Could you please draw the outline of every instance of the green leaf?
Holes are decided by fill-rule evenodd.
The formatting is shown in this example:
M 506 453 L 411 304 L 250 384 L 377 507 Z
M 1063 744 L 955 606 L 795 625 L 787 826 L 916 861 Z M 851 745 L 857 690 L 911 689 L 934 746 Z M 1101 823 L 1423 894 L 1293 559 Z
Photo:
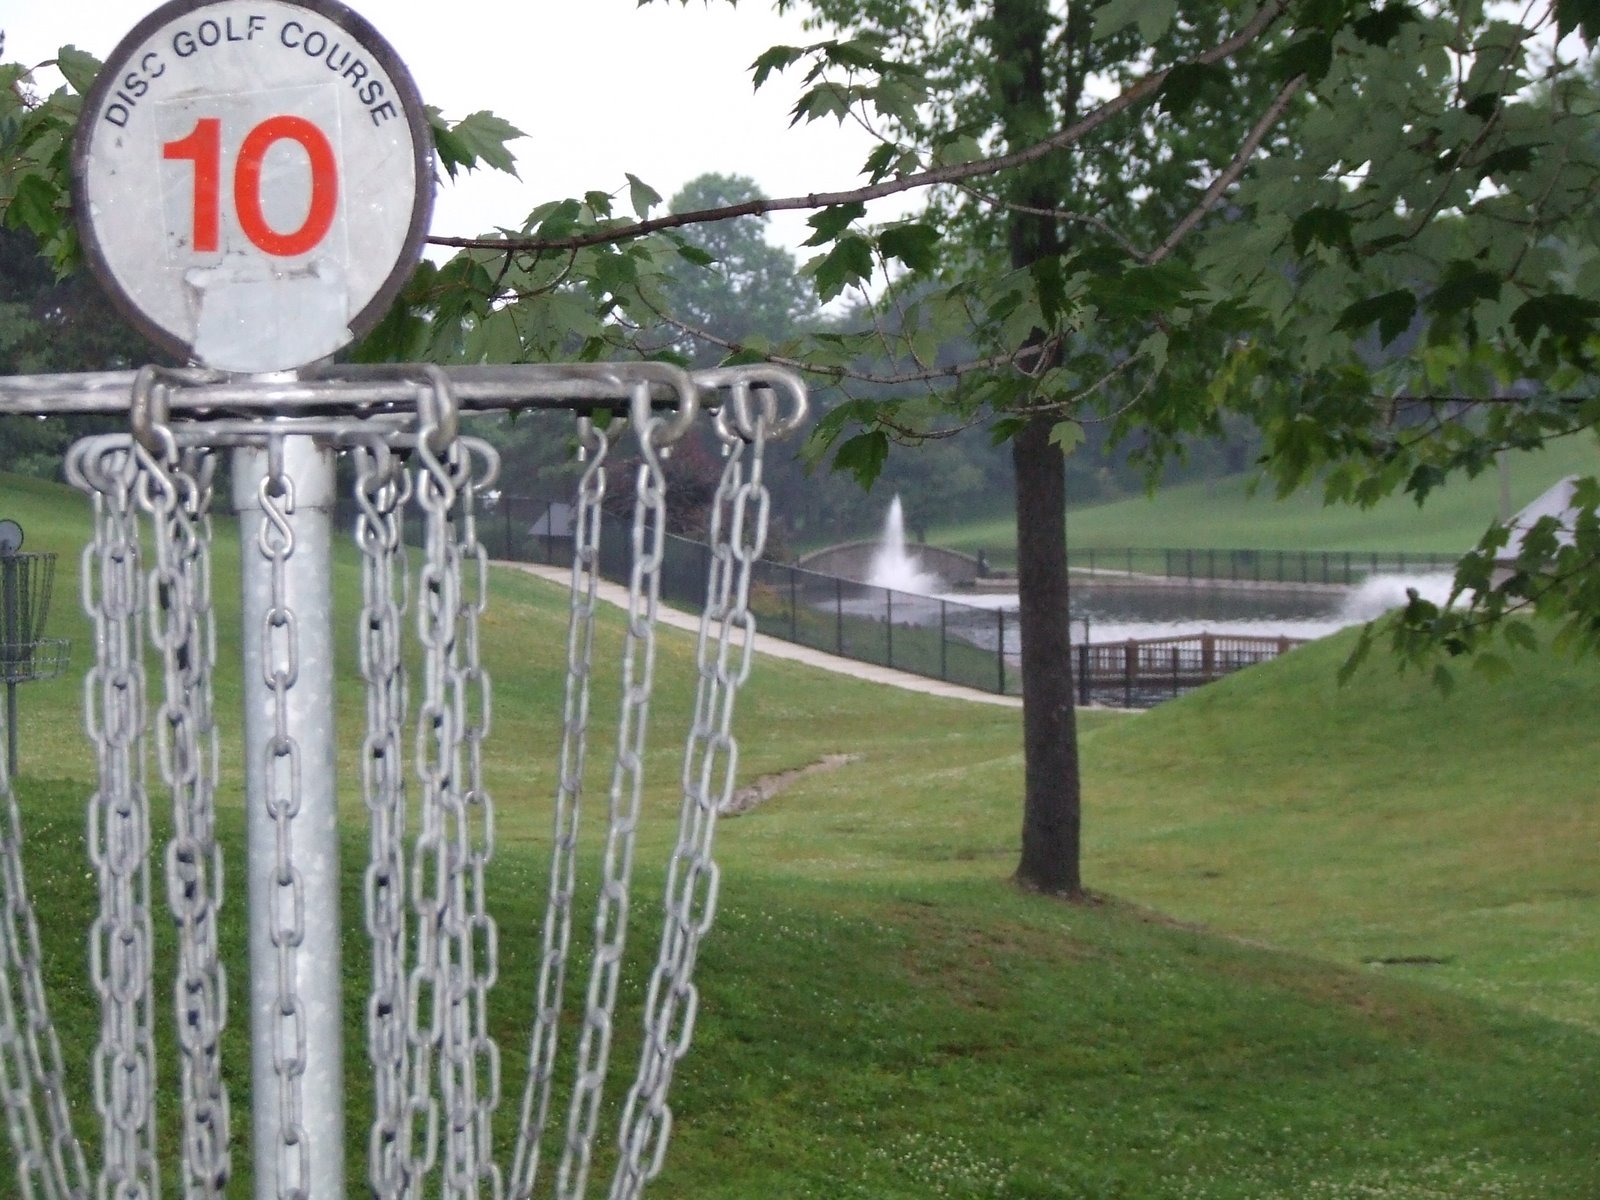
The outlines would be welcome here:
M 1555 0 L 1554 6 L 1560 35 L 1564 36 L 1576 29 L 1586 43 L 1591 46 L 1600 36 L 1600 0 Z
M 851 99 L 850 89 L 834 81 L 824 81 L 802 95 L 791 112 L 791 124 L 798 124 L 802 119 L 809 122 L 828 116 L 834 117 L 842 124 L 849 115 Z
M 1553 293 L 1531 298 L 1518 307 L 1511 315 L 1512 326 L 1518 338 L 1531 348 L 1539 338 L 1541 331 L 1547 331 L 1554 338 L 1574 345 L 1595 332 L 1596 319 L 1600 317 L 1600 303 L 1579 296 Z
M 1049 438 L 1050 443 L 1061 448 L 1063 455 L 1069 455 L 1084 441 L 1085 433 L 1083 426 L 1077 421 L 1068 420 L 1059 422 L 1053 426 Z
M 1017 417 L 1006 417 L 996 421 L 990 429 L 990 437 L 992 445 L 999 445 L 1017 436 L 1027 425 L 1027 421 Z
M 646 219 L 652 207 L 662 203 L 662 196 L 632 173 L 624 173 L 630 187 L 630 202 L 635 213 L 641 220 Z
M 1394 2 L 1372 12 L 1354 22 L 1352 28 L 1358 38 L 1371 45 L 1381 47 L 1387 45 L 1407 23 L 1417 20 L 1417 13 L 1408 4 Z
M 834 298 L 846 287 L 869 279 L 873 273 L 874 263 L 871 245 L 865 238 L 852 234 L 840 238 L 829 252 L 814 264 L 812 270 L 820 299 L 825 302 Z
M 1187 112 L 1197 100 L 1208 97 L 1215 98 L 1225 96 L 1231 88 L 1231 74 L 1219 64 L 1195 63 L 1179 63 L 1171 69 L 1158 92 L 1160 107 L 1165 111 L 1179 115 Z
M 1286 46 L 1274 56 L 1278 73 L 1281 78 L 1288 79 L 1304 75 L 1310 84 L 1320 81 L 1327 72 L 1332 63 L 1333 43 L 1327 33 L 1313 32 L 1297 39 Z
M 582 206 L 577 200 L 568 198 L 542 207 L 537 227 L 537 234 L 542 240 L 557 240 L 571 235 L 582 217 Z
M 1358 301 L 1346 307 L 1336 323 L 1335 329 L 1359 333 L 1376 320 L 1381 345 L 1386 346 L 1408 328 L 1417 310 L 1416 296 L 1409 290 L 1402 288 Z
M 1165 369 L 1168 360 L 1169 346 L 1169 336 L 1165 331 L 1157 329 L 1142 340 L 1135 352 L 1147 361 L 1153 371 L 1159 372 Z
M 1138 25 L 1140 36 L 1148 43 L 1159 39 L 1166 31 L 1175 16 L 1177 7 L 1176 0 L 1109 0 L 1095 10 L 1092 40 L 1101 40 L 1134 24 Z
M 1149 267 L 1131 267 L 1121 271 L 1094 277 L 1086 285 L 1087 296 L 1105 315 L 1121 317 L 1141 317 L 1168 311 L 1179 305 L 1200 285 L 1190 268 L 1174 259 Z
M 825 208 L 808 218 L 807 223 L 815 232 L 802 244 L 808 246 L 820 246 L 835 240 L 856 220 L 865 215 L 866 209 L 864 203 L 850 203 Z
M 887 175 L 898 153 L 898 148 L 891 143 L 885 142 L 876 146 L 865 161 L 862 172 L 869 177 L 871 182 L 879 182 Z
M 72 89 L 80 95 L 86 95 L 101 67 L 101 62 L 92 55 L 70 44 L 59 48 L 56 65 Z
M 630 288 L 638 282 L 638 263 L 634 257 L 625 253 L 606 252 L 596 255 L 593 266 L 595 280 L 605 292 L 615 295 Z
M 1505 680 L 1512 672 L 1511 665 L 1503 656 L 1481 649 L 1473 655 L 1472 670 L 1487 679 L 1496 682 Z
M 889 451 L 889 441 L 886 431 L 872 430 L 852 437 L 840 444 L 835 454 L 833 465 L 834 470 L 851 472 L 864 487 L 870 487 L 881 472 Z
M 1480 180 L 1495 176 L 1529 171 L 1534 167 L 1536 146 L 1531 143 L 1501 148 L 1488 155 L 1477 167 L 1477 175 Z
M 486 110 L 480 110 L 449 126 L 451 135 L 468 156 L 462 164 L 472 169 L 482 165 L 517 177 L 515 157 L 507 147 L 506 143 L 526 135 L 510 123 Z
M 676 248 L 678 255 L 688 262 L 700 267 L 709 267 L 717 261 L 714 255 L 702 248 L 681 239 L 676 239 Z
M 766 50 L 753 61 L 750 68 L 753 74 L 753 87 L 758 90 L 774 70 L 781 71 L 800 59 L 804 53 L 803 49 L 785 45 L 776 45 Z
M 459 167 L 472 167 L 474 160 L 470 148 L 465 141 L 454 134 L 437 109 L 427 105 L 425 111 L 432 133 L 435 154 L 438 164 L 453 180 Z
M 1352 237 L 1353 223 L 1350 215 L 1336 208 L 1319 206 L 1307 210 L 1294 221 L 1291 232 L 1292 242 L 1297 255 L 1304 256 L 1312 244 L 1322 244 L 1338 250 L 1353 262 L 1356 256 Z
M 937 266 L 938 260 L 936 248 L 940 240 L 940 232 L 931 225 L 914 223 L 895 226 L 884 230 L 880 235 L 878 241 L 879 250 L 885 258 L 898 260 L 912 271 L 930 270 Z
M 1432 681 L 1434 685 L 1441 694 L 1448 696 L 1454 692 L 1455 686 L 1455 680 L 1452 672 L 1441 664 L 1435 666 L 1432 676 Z
M 1518 649 L 1536 653 L 1539 647 L 1538 638 L 1526 622 L 1515 620 L 1507 621 L 1502 627 L 1506 642 Z
M 1302 29 L 1316 27 L 1330 34 L 1337 31 L 1347 17 L 1351 6 L 1347 0 L 1300 0 L 1294 14 L 1295 26 Z
M 1440 316 L 1448 317 L 1467 310 L 1481 301 L 1492 301 L 1500 295 L 1502 280 L 1498 274 L 1485 270 L 1472 261 L 1457 259 L 1448 263 L 1439 283 L 1426 302 L 1428 310 Z
M 1346 659 L 1338 669 L 1337 680 L 1340 687 L 1346 686 L 1358 672 L 1370 653 L 1373 643 L 1372 627 L 1369 625 L 1362 628 L 1355 645 Z
M 984 157 L 983 144 L 969 132 L 954 132 L 935 139 L 932 160 L 934 165 L 957 165 L 976 161 Z
M 58 191 L 45 176 L 27 175 L 19 181 L 4 214 L 6 225 L 26 228 L 41 240 L 50 235 L 61 222 L 56 206 Z

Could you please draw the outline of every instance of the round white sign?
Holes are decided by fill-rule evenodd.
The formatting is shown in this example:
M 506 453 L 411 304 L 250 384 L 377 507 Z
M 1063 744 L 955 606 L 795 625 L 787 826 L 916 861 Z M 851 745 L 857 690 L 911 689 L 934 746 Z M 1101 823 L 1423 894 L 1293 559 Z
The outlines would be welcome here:
M 294 369 L 331 355 L 378 322 L 421 254 L 432 202 L 433 150 L 421 101 L 405 66 L 366 21 L 333 0 L 173 0 L 147 17 L 113 51 L 85 100 L 74 146 L 74 196 L 80 231 L 91 265 L 111 296 L 138 327 L 164 348 L 206 366 L 242 374 Z

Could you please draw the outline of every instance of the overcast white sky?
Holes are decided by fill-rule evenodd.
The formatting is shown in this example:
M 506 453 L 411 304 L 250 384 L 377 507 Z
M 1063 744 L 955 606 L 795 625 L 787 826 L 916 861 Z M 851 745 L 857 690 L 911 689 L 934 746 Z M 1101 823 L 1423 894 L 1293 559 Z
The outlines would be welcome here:
M 373 23 L 406 62 L 424 99 L 454 119 L 489 108 L 529 135 L 515 145 L 521 180 L 482 171 L 440 189 L 432 232 L 472 236 L 498 224 L 517 225 L 533 206 L 551 198 L 625 188 L 624 172 L 632 172 L 667 198 L 692 177 L 707 171 L 750 175 L 771 197 L 851 187 L 871 145 L 864 130 L 827 121 L 790 129 L 787 115 L 799 92 L 798 75 L 777 77 L 753 94 L 747 67 L 768 45 L 812 41 L 795 16 L 778 18 L 764 0 L 746 0 L 735 9 L 724 0 L 651 3 L 640 9 L 633 0 L 360 0 L 350 5 Z M 128 30 L 157 4 L 131 0 L 0 0 L 0 28 L 6 31 L 5 58 L 34 64 L 53 57 L 68 42 L 104 58 Z M 793 248 L 808 235 L 803 216 L 778 214 L 768 236 Z M 891 217 L 893 207 L 872 214 Z

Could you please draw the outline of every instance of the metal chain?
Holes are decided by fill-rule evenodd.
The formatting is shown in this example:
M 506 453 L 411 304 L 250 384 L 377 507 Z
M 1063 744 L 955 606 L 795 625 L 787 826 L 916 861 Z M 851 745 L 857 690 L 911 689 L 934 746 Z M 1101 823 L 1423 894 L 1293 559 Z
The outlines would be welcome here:
M 22 824 L 18 799 L 4 771 L 0 769 L 0 800 L 4 824 L 0 829 L 0 1105 L 4 1106 L 15 1163 L 17 1184 L 22 1200 L 86 1200 L 88 1173 L 81 1146 L 72 1133 L 66 1100 L 60 1043 L 50 1017 L 42 977 L 40 939 L 36 915 L 27 890 L 22 859 Z M 43 1099 L 45 1126 L 41 1125 L 36 1096 Z M 48 1147 L 43 1133 L 46 1125 L 51 1132 Z
M 159 1181 L 154 1142 L 155 1067 L 152 1028 L 151 917 L 149 907 L 149 802 L 144 773 L 145 693 L 136 460 L 127 438 L 100 438 L 81 443 L 74 456 L 75 472 L 94 497 L 94 538 L 85 552 L 82 579 L 85 606 L 94 628 L 97 659 L 86 675 L 86 731 L 97 752 L 97 789 L 88 806 L 90 856 L 98 879 L 100 905 L 90 936 L 91 980 L 100 997 L 101 1029 L 92 1060 L 95 1105 L 102 1122 L 102 1149 L 96 1191 L 100 1200 L 157 1200 Z
M 15 1179 L 22 1200 L 85 1200 L 89 1193 L 87 1163 L 68 1114 L 60 1042 L 51 1017 L 43 981 L 41 944 L 37 916 L 27 887 L 22 854 L 23 830 L 19 800 L 4 769 L 0 769 L 0 801 L 4 825 L 0 825 L 0 1098 L 15 1159 Z M 66 464 L 69 479 L 81 489 L 92 490 L 81 465 L 88 446 L 74 445 Z M 93 542 L 83 552 L 83 576 L 87 591 L 97 559 Z M 41 1098 L 44 1106 L 43 1124 L 38 1107 Z
M 412 1184 L 409 1140 L 413 1111 L 429 1120 L 428 1097 L 414 1104 L 410 1094 L 406 1012 L 405 797 L 402 731 L 407 705 L 401 623 L 407 604 L 402 512 L 410 493 L 410 480 L 399 457 L 381 440 L 356 448 L 357 542 L 362 555 L 362 605 L 358 658 L 366 695 L 366 730 L 362 751 L 362 789 L 370 821 L 370 855 L 364 878 L 365 922 L 372 945 L 372 985 L 368 1003 L 368 1052 L 374 1075 L 374 1120 L 369 1142 L 369 1183 L 377 1200 L 400 1200 Z
M 620 1154 L 610 1193 L 612 1200 L 635 1200 L 662 1168 L 672 1123 L 666 1097 L 675 1065 L 688 1050 L 698 1008 L 698 990 L 692 981 L 700 940 L 711 930 L 716 904 L 720 872 L 711 855 L 717 816 L 733 795 L 739 750 L 732 729 L 737 693 L 749 676 L 755 639 L 755 619 L 749 608 L 752 570 L 765 548 L 770 500 L 762 472 L 770 414 L 756 414 L 745 478 L 745 440 L 727 435 L 728 458 L 716 492 L 710 533 L 711 559 L 696 654 L 698 681 L 693 719 L 684 754 L 678 839 L 667 870 L 662 937 L 645 1004 L 644 1038 L 638 1071 L 625 1103 L 620 1124 Z
M 580 453 L 587 461 L 577 488 L 562 734 L 547 901 L 528 1070 L 511 1173 L 512 1200 L 530 1200 L 536 1185 L 543 1139 L 547 1127 L 572 931 L 578 838 L 591 699 L 593 653 L 609 437 L 586 417 L 579 422 Z
M 222 1075 L 220 1043 L 226 1016 L 226 982 L 218 951 L 217 913 L 222 896 L 222 860 L 215 834 L 215 797 L 218 766 L 218 736 L 214 717 L 213 680 L 216 646 L 211 597 L 210 512 L 214 459 L 195 450 L 180 455 L 168 429 L 157 426 L 159 455 L 135 443 L 139 472 L 139 505 L 153 516 L 155 563 L 147 578 L 151 642 L 162 655 L 164 695 L 155 723 L 158 767 L 172 794 L 173 832 L 166 854 L 167 900 L 178 930 L 178 966 L 175 991 L 183 1112 L 183 1192 L 191 1200 L 218 1200 L 230 1178 L 229 1103 Z
M 307 1068 L 305 1011 L 297 992 L 298 952 L 305 933 L 304 882 L 295 861 L 293 825 L 302 805 L 300 745 L 289 731 L 291 690 L 297 681 L 299 668 L 297 619 L 288 599 L 288 565 L 297 545 L 291 518 L 296 506 L 293 478 L 284 470 L 283 434 L 273 434 L 268 441 L 268 470 L 257 487 L 262 514 L 256 549 L 270 564 L 270 600 L 259 631 L 263 679 L 273 703 L 273 736 L 261 750 L 266 791 L 265 806 L 274 830 L 274 866 L 267 917 L 269 941 L 274 951 L 278 997 L 268 1025 L 279 1112 L 276 1173 L 278 1200 L 309 1200 L 310 1150 L 303 1118 L 303 1077 Z
M 102 1024 L 91 1064 L 103 1157 L 92 1177 L 70 1128 L 58 1045 L 44 1002 L 37 926 L 23 879 L 16 795 L 0 777 L 0 1089 L 24 1200 L 88 1200 L 92 1178 L 96 1200 L 160 1200 L 156 1139 L 144 634 L 161 657 L 165 688 L 153 727 L 158 770 L 173 794 L 174 834 L 165 859 L 168 902 L 178 927 L 176 1006 L 181 1073 L 184 1200 L 220 1200 L 229 1176 L 228 1105 L 218 1048 L 227 1010 L 216 936 L 223 870 L 215 829 L 218 743 L 212 688 L 216 637 L 211 598 L 209 458 L 177 449 L 161 389 L 147 372 L 133 399 L 136 435 L 91 439 L 74 449 L 68 472 L 95 500 L 95 531 L 81 575 L 99 658 L 88 673 L 85 724 L 97 751 L 98 785 L 89 805 L 89 848 L 101 892 L 89 953 Z M 478 638 L 487 596 L 487 555 L 477 536 L 475 502 L 498 470 L 492 449 L 457 434 L 455 404 L 444 372 L 427 370 L 413 433 L 396 411 L 346 434 L 357 453 L 363 588 L 359 652 L 368 694 L 362 777 L 371 826 L 365 917 L 374 946 L 368 1041 L 377 1094 L 368 1179 L 378 1200 L 502 1200 L 505 1182 L 492 1155 L 491 1124 L 501 1093 L 499 1054 L 489 1032 L 488 997 L 499 973 L 497 927 L 488 914 L 485 876 L 495 848 L 494 812 L 482 770 L 492 706 Z M 738 746 L 732 734 L 734 700 L 749 671 L 755 625 L 748 606 L 752 569 L 767 535 L 764 441 L 783 432 L 770 409 L 752 421 L 746 406 L 717 497 L 694 722 L 684 753 L 679 837 L 668 869 L 663 940 L 647 992 L 641 1062 L 624 1106 L 612 1196 L 634 1200 L 660 1169 L 672 1120 L 666 1091 L 692 1033 L 698 999 L 691 975 L 717 901 L 714 818 L 732 789 Z M 620 368 L 584 388 L 627 383 L 641 458 L 635 489 L 622 690 L 594 944 L 562 1150 L 553 1189 L 559 1200 L 581 1200 L 588 1188 L 625 946 L 654 669 L 666 506 L 661 447 L 695 411 L 692 384 Z M 306 1004 L 297 990 L 307 918 L 293 830 L 302 802 L 302 748 L 289 730 L 290 694 L 303 664 L 292 595 L 295 499 L 281 431 L 271 428 L 255 546 L 270 577 L 270 603 L 255 630 L 273 714 L 263 773 L 274 880 L 265 904 L 276 1001 L 255 1035 L 270 1044 L 273 1080 L 254 1081 L 278 1111 L 274 1164 L 278 1200 L 310 1200 Z M 596 457 L 580 483 L 561 761 L 547 909 L 522 1117 L 511 1173 L 515 1200 L 531 1200 L 548 1127 L 574 915 L 578 827 L 587 754 L 606 438 L 595 436 Z M 416 842 L 408 859 L 404 845 L 409 814 L 401 746 L 408 705 L 401 625 L 408 603 L 400 515 L 410 492 L 420 502 L 425 545 L 416 593 L 422 679 L 413 750 L 419 786 Z M 650 414 L 653 384 L 678 391 L 681 409 L 671 426 Z M 258 431 L 241 425 L 199 443 L 260 445 Z M 152 516 L 154 566 L 141 568 L 140 511 Z M 749 406 L 750 384 L 720 376 L 707 383 Z M 409 446 L 420 465 L 409 474 L 395 451 Z
M 420 1095 L 431 1080 L 430 1059 L 437 1054 L 443 1142 L 442 1194 L 449 1200 L 500 1200 L 504 1182 L 492 1154 L 491 1127 L 500 1092 L 499 1050 L 489 1034 L 488 995 L 498 973 L 497 929 L 486 908 L 485 872 L 493 852 L 493 808 L 482 778 L 482 745 L 490 724 L 489 678 L 480 662 L 479 621 L 487 601 L 487 555 L 476 535 L 476 494 L 491 483 L 498 469 L 498 455 L 483 442 L 454 437 L 455 413 L 442 372 L 434 372 L 432 386 L 418 398 L 422 414 L 415 491 L 424 516 L 424 558 L 418 592 L 419 637 L 423 645 L 422 698 L 417 717 L 416 765 L 422 785 L 420 830 L 413 867 L 413 902 L 419 922 L 417 963 L 412 972 L 411 997 L 413 1008 L 413 1088 Z M 427 1032 L 416 1027 L 417 1011 L 431 1015 Z
M 455 822 L 466 869 L 466 908 L 456 933 L 457 951 L 470 1003 L 466 1040 L 454 1060 L 463 1107 L 472 1123 L 462 1143 L 465 1152 L 459 1174 L 464 1183 L 471 1182 L 464 1195 L 497 1200 L 503 1195 L 503 1175 L 493 1156 L 492 1124 L 501 1096 L 500 1051 L 490 1032 L 489 996 L 499 976 L 498 928 L 487 907 L 486 873 L 494 852 L 494 815 L 492 799 L 484 781 L 483 750 L 492 722 L 491 680 L 482 663 L 480 626 L 488 604 L 488 555 L 477 534 L 477 498 L 498 476 L 499 454 L 481 440 L 462 438 L 457 446 L 466 466 L 456 514 L 457 555 L 462 571 L 459 653 L 453 663 L 451 685 L 467 762 Z
M 631 540 L 632 558 L 627 629 L 622 654 L 622 702 L 609 797 L 609 820 L 584 1021 L 578 1044 L 577 1067 L 557 1185 L 558 1200 L 574 1200 L 586 1192 L 599 1109 L 610 1052 L 619 973 L 625 945 L 635 841 L 642 793 L 649 706 L 654 684 L 655 636 L 666 520 L 665 481 L 655 440 L 663 422 L 655 418 L 633 424 L 641 458 L 637 474 Z

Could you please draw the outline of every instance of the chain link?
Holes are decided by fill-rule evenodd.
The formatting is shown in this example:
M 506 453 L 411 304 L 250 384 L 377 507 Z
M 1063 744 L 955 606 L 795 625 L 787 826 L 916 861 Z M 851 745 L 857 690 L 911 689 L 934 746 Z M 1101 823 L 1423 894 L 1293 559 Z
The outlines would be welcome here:
M 599 1111 L 610 1053 L 618 983 L 626 939 L 633 860 L 643 784 L 649 705 L 654 685 L 655 637 L 666 519 L 665 480 L 655 439 L 662 422 L 654 418 L 632 423 L 640 454 L 632 521 L 628 619 L 622 655 L 622 701 L 609 795 L 609 818 L 584 1019 L 577 1050 L 577 1066 L 556 1193 L 560 1200 L 574 1200 L 586 1192 Z M 636 402 L 635 410 L 649 411 Z
M 226 985 L 218 951 L 217 913 L 222 893 L 222 861 L 215 835 L 215 791 L 219 763 L 212 681 L 217 650 L 211 600 L 210 513 L 214 459 L 194 450 L 180 455 L 169 431 L 159 426 L 158 454 L 134 443 L 139 472 L 139 506 L 152 515 L 155 563 L 147 578 L 151 642 L 162 655 L 164 696 L 155 721 L 157 763 L 173 798 L 173 833 L 166 852 L 167 900 L 178 930 L 178 968 L 175 993 L 183 1110 L 183 1190 L 189 1200 L 218 1200 L 231 1174 L 228 1098 L 222 1076 L 220 1041 L 226 1017 Z
M 580 452 L 587 461 L 577 488 L 563 714 L 558 786 L 554 804 L 551 861 L 528 1071 L 511 1174 L 511 1194 L 514 1200 L 530 1200 L 536 1185 L 544 1134 L 547 1127 L 572 931 L 578 839 L 591 698 L 595 618 L 600 572 L 600 547 L 610 439 L 586 417 L 580 421 Z
M 407 604 L 402 512 L 410 493 L 410 480 L 399 457 L 381 440 L 356 448 L 357 543 L 362 555 L 362 605 L 358 658 L 366 695 L 366 730 L 362 751 L 362 788 L 370 823 L 370 855 L 364 878 L 365 920 L 372 947 L 372 987 L 368 1002 L 368 1051 L 374 1074 L 374 1121 L 369 1143 L 369 1183 L 377 1200 L 398 1200 L 407 1193 L 411 1178 L 408 1140 L 412 1100 L 408 1091 L 409 1059 L 405 1017 L 407 936 L 404 841 L 406 818 L 402 732 L 407 706 L 401 622 Z
M 409 993 L 414 1096 L 431 1091 L 432 1059 L 437 1058 L 443 1150 L 442 1193 L 446 1200 L 500 1200 L 504 1181 L 492 1154 L 491 1127 L 501 1088 L 499 1052 L 489 1032 L 488 995 L 498 974 L 497 928 L 486 907 L 485 872 L 493 853 L 493 806 L 482 776 L 482 749 L 491 718 L 489 678 L 481 663 L 479 624 L 487 602 L 487 554 L 476 536 L 476 495 L 491 484 L 498 470 L 498 454 L 479 440 L 454 437 L 454 405 L 441 372 L 434 372 L 431 388 L 422 395 L 415 493 L 423 514 L 424 558 L 418 590 L 418 630 L 423 649 L 422 696 L 417 719 L 416 766 L 422 789 L 420 826 L 412 872 L 413 903 L 418 923 L 417 954 Z M 430 1017 L 425 1030 L 418 1021 L 424 1011 Z
M 18 797 L 7 774 L 0 769 L 0 802 L 4 824 L 0 826 L 0 1103 L 4 1108 L 13 1152 L 18 1191 L 23 1200 L 85 1200 L 89 1193 L 87 1163 L 68 1114 L 61 1045 L 50 1016 L 43 980 L 41 944 L 37 916 L 27 886 L 22 854 L 23 828 Z M 83 469 L 83 447 L 75 447 L 67 463 L 68 476 L 80 489 L 91 490 Z M 84 579 L 90 580 L 97 558 L 93 541 L 83 553 Z M 41 1124 L 38 1100 L 44 1103 L 44 1116 Z
M 67 1110 L 60 1043 L 50 1019 L 42 975 L 39 930 L 23 872 L 21 815 L 17 797 L 6 774 L 0 770 L 0 801 L 4 823 L 0 828 L 0 1103 L 4 1107 L 15 1161 L 17 1186 L 23 1200 L 85 1200 L 88 1194 L 86 1165 L 80 1144 L 73 1135 Z M 41 1124 L 36 1096 L 43 1099 L 45 1126 Z M 51 1136 L 47 1147 L 44 1131 L 47 1126 Z
M 272 736 L 262 748 L 266 811 L 274 830 L 273 863 L 267 915 L 268 939 L 275 955 L 276 1003 L 265 1022 L 270 1041 L 279 1112 L 276 1174 L 278 1200 L 309 1200 L 310 1148 L 303 1113 L 303 1079 L 306 1069 L 306 1014 L 297 990 L 298 954 L 306 929 L 303 878 L 295 862 L 293 824 L 301 809 L 301 749 L 290 729 L 291 691 L 299 678 L 298 623 L 288 599 L 288 565 L 297 545 L 292 519 L 296 510 L 294 479 L 285 471 L 283 435 L 275 434 L 268 439 L 268 468 L 257 489 L 262 516 L 254 549 L 269 563 L 270 599 L 259 630 L 262 679 L 272 697 Z
M 88 805 L 89 849 L 101 900 L 90 934 L 90 978 L 100 998 L 101 1029 L 92 1058 L 95 1106 L 102 1123 L 102 1147 L 96 1189 L 99 1200 L 157 1200 L 160 1186 L 154 1148 L 155 1067 L 152 1026 L 151 917 L 149 907 L 149 803 L 144 771 L 145 697 L 136 460 L 127 437 L 90 439 L 75 449 L 74 472 L 92 492 L 95 535 L 85 552 L 82 579 L 85 606 L 93 625 L 98 658 L 86 675 L 85 727 L 97 753 L 97 788 Z
M 711 558 L 696 654 L 698 680 L 693 718 L 684 754 L 678 839 L 667 869 L 662 937 L 645 1004 L 644 1039 L 638 1071 L 623 1108 L 619 1136 L 621 1151 L 610 1194 L 613 1200 L 635 1200 L 662 1168 L 672 1125 L 667 1095 L 674 1068 L 688 1050 L 698 1009 L 698 991 L 692 979 L 700 942 L 713 925 L 720 874 L 712 855 L 716 819 L 733 794 L 739 749 L 732 730 L 737 693 L 749 677 L 756 631 L 749 603 L 752 572 L 766 545 L 770 499 L 762 474 L 770 412 L 756 414 L 751 442 L 724 432 L 728 456 L 715 497 L 710 534 Z

